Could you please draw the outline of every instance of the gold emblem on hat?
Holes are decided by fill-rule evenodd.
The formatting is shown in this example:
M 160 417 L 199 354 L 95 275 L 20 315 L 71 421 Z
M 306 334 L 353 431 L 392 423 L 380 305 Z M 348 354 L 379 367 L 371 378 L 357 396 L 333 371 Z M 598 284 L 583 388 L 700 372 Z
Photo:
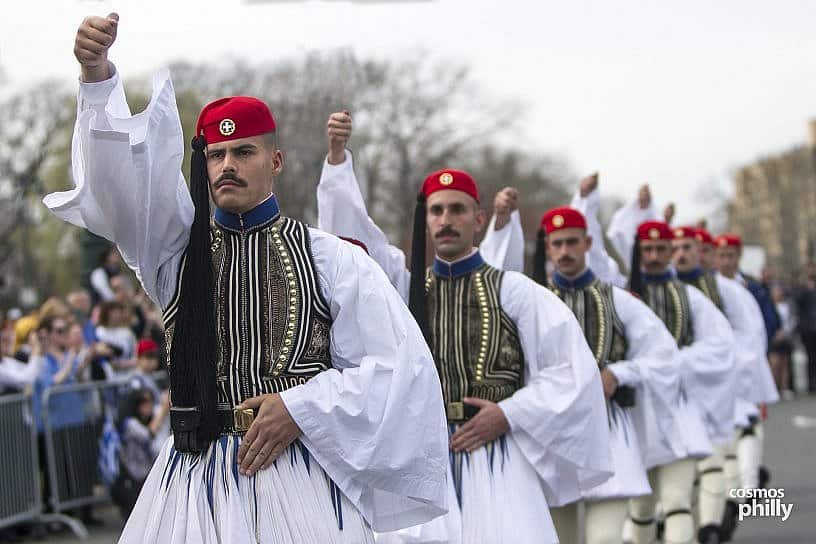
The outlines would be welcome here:
M 657 239 L 660 237 L 660 233 L 658 229 L 656 228 L 653 228 L 649 229 L 648 234 L 649 238 L 653 239 Z
M 679 228 L 674 231 L 675 237 L 681 238 L 684 237 L 684 231 L 681 229 Z
M 703 242 L 703 236 L 699 234 L 698 233 L 695 237 L 695 239 L 699 242 Z
M 452 184 L 453 182 L 453 178 L 452 174 L 446 172 L 446 173 L 441 174 L 439 178 L 439 183 L 442 185 L 447 186 Z
M 552 222 L 553 226 L 557 228 L 559 228 L 563 225 L 565 221 L 563 216 L 559 214 L 553 217 Z
M 236 125 L 234 121 L 228 118 L 224 118 L 219 125 L 219 130 L 222 136 L 229 136 L 233 134 L 236 129 Z
M 724 247 L 728 245 L 728 241 L 725 239 L 721 239 L 719 242 L 719 246 L 722 247 Z

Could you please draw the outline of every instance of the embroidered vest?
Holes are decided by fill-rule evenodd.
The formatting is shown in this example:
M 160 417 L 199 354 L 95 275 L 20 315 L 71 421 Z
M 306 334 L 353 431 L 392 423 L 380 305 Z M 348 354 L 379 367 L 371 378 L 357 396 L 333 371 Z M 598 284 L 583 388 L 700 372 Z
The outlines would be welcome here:
M 587 342 L 600 368 L 625 359 L 628 346 L 624 327 L 615 309 L 612 285 L 600 282 L 597 278 L 584 288 L 564 289 L 552 284 L 551 289 L 570 309 L 574 314 L 584 333 Z
M 439 374 L 446 404 L 460 403 L 464 397 L 474 397 L 497 402 L 509 397 L 524 385 L 525 361 L 516 325 L 500 307 L 500 294 L 503 272 L 484 264 L 472 272 L 453 278 L 440 277 L 429 270 L 426 279 L 426 291 L 430 323 L 430 345 Z M 448 419 L 463 419 L 454 416 Z
M 211 226 L 217 349 L 218 406 L 224 408 L 230 408 L 253 396 L 279 392 L 303 383 L 331 366 L 329 347 L 331 320 L 329 308 L 320 291 L 306 224 L 284 217 L 277 217 L 254 228 L 236 231 L 215 223 Z M 169 358 L 182 279 L 180 274 L 176 294 L 164 312 L 169 366 L 172 372 L 172 362 Z
M 679 347 L 684 347 L 692 344 L 694 336 L 687 290 L 685 285 L 677 279 L 672 278 L 664 282 L 647 282 L 646 287 L 646 303 L 658 316 L 664 323 L 674 338 Z
M 697 278 L 687 280 L 683 279 L 683 281 L 697 288 L 722 312 L 724 308 L 717 285 L 716 278 L 712 272 L 705 272 L 696 277 Z

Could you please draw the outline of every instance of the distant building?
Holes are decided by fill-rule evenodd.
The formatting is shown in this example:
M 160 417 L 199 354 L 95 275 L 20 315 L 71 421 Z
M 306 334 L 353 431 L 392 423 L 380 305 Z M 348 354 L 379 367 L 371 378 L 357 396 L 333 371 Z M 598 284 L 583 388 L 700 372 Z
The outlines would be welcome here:
M 766 251 L 768 264 L 784 274 L 794 272 L 804 265 L 814 262 L 816 255 L 816 119 L 809 123 L 809 143 L 779 154 L 763 158 L 752 164 L 740 168 L 734 175 L 735 193 L 734 200 L 729 208 L 729 222 L 732 230 L 741 235 L 746 243 L 761 245 Z

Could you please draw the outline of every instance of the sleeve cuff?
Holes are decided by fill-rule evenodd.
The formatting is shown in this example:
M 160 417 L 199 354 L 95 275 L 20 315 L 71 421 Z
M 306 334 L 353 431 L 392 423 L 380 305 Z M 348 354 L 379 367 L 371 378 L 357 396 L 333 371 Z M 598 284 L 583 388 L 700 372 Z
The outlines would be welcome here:
M 112 63 L 113 75 L 108 79 L 97 82 L 88 83 L 80 81 L 80 99 L 83 106 L 88 105 L 103 105 L 107 103 L 112 92 L 119 82 L 119 74 L 115 67 Z
M 310 415 L 304 396 L 305 384 L 288 389 L 280 393 L 281 398 L 287 410 L 294 421 L 303 434 L 308 436 L 314 429 L 315 423 L 315 418 Z
M 501 402 L 497 403 L 499 407 L 503 412 L 508 423 L 510 431 L 514 431 L 517 427 L 517 421 L 516 423 L 517 416 L 515 408 L 512 397 L 499 401 Z
M 605 367 L 614 375 L 619 385 L 628 386 L 637 385 L 639 381 L 631 370 L 619 363 L 615 364 L 610 364 Z
M 336 164 L 330 164 L 328 161 L 328 154 L 324 160 L 324 165 L 323 167 L 325 175 L 330 175 L 348 168 L 353 168 L 353 157 L 351 152 L 347 149 L 345 149 L 345 159 L 342 163 Z

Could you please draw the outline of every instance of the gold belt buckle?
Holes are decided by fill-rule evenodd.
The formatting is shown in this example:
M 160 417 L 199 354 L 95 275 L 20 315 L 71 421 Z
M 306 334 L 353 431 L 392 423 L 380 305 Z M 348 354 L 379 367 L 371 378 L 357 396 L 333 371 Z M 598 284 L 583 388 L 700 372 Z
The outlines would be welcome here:
M 447 419 L 453 421 L 459 421 L 464 419 L 464 402 L 452 402 L 446 404 L 446 411 Z
M 233 409 L 233 427 L 235 432 L 246 432 L 250 427 L 254 420 L 254 411 L 251 409 Z

